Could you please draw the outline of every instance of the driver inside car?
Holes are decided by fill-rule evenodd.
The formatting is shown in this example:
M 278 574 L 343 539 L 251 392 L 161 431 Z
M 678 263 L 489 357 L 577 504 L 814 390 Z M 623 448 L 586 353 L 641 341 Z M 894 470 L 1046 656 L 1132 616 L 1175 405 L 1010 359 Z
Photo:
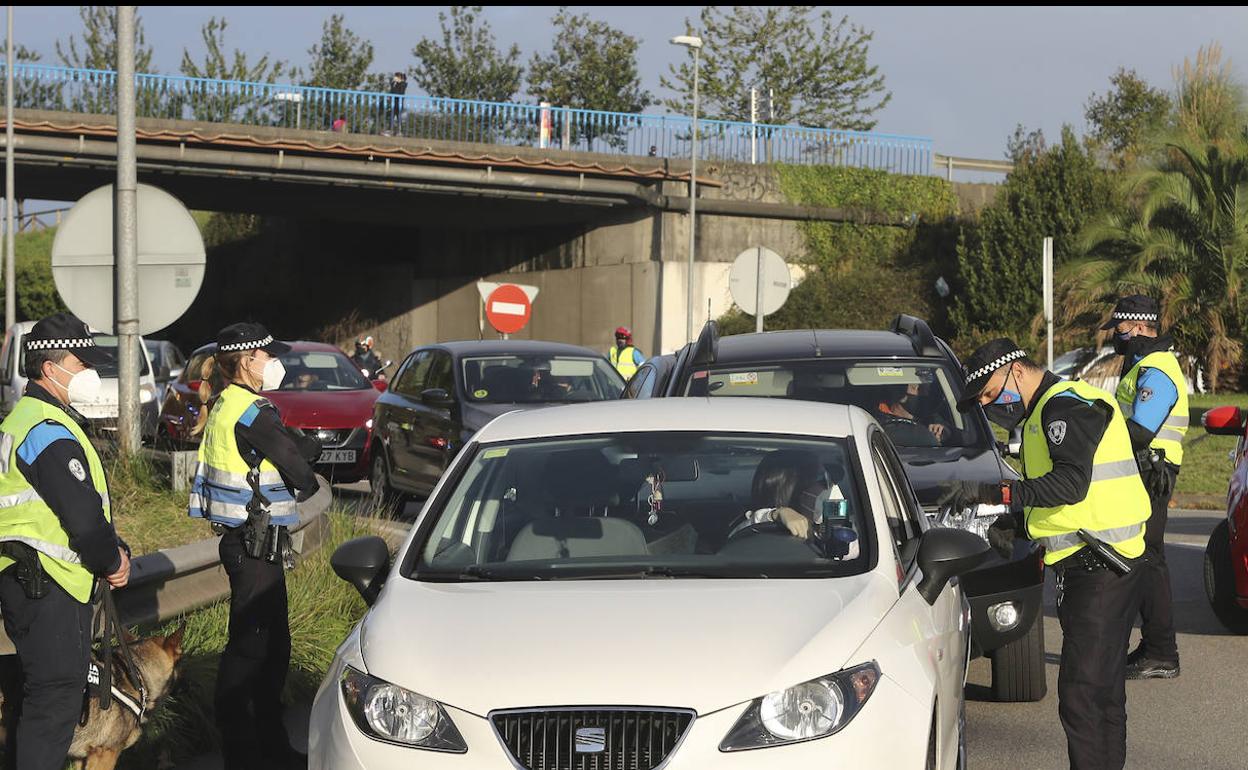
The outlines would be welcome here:
M 917 409 L 925 383 L 915 382 L 903 385 L 892 385 L 886 386 L 883 397 L 876 407 L 882 422 L 886 422 L 889 418 L 909 421 L 926 427 L 938 443 L 943 443 L 948 433 L 948 427 L 940 422 L 923 423 L 914 414 Z
M 729 534 L 729 538 L 744 530 L 761 524 L 774 523 L 781 525 L 794 537 L 804 539 L 809 537 L 814 516 L 814 502 L 826 488 L 818 459 L 807 452 L 780 450 L 766 455 L 756 468 L 751 489 L 752 510 L 746 512 L 743 519 L 738 521 Z

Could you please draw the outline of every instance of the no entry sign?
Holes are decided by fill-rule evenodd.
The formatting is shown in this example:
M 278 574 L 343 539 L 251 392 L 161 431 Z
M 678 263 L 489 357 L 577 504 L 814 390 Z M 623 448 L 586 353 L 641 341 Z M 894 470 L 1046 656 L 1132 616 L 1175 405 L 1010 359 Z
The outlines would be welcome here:
M 532 307 L 529 297 L 520 287 L 514 284 L 501 284 L 490 293 L 485 302 L 485 312 L 487 320 L 499 333 L 510 334 L 520 331 L 530 320 Z

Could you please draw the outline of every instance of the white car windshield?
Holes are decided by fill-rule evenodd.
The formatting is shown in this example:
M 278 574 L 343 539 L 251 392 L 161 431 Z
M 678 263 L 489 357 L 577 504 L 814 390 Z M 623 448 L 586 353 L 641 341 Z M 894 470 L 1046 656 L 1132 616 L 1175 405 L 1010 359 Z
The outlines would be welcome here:
M 447 581 L 672 577 L 824 577 L 857 574 L 869 569 L 872 539 L 861 481 L 846 440 L 687 433 L 625 433 L 608 436 L 578 437 L 482 445 L 423 521 L 403 572 L 414 579 Z
M 111 361 L 95 367 L 98 374 L 101 378 L 114 378 L 118 377 L 119 368 L 117 363 L 119 355 L 118 346 L 118 340 L 116 336 L 97 333 L 92 333 L 97 346 L 113 356 Z M 139 354 L 140 376 L 151 375 L 151 370 L 146 356 Z

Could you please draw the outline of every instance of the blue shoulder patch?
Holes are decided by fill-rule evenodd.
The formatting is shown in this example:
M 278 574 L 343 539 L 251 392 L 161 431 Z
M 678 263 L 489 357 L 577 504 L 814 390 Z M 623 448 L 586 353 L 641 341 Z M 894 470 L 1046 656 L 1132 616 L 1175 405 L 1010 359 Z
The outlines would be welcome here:
M 64 425 L 50 421 L 45 421 L 32 428 L 17 451 L 17 455 L 28 465 L 33 465 L 40 455 L 48 446 L 57 441 L 65 439 L 77 442 L 74 436 Z
M 246 427 L 250 427 L 258 415 L 260 406 L 258 402 L 253 402 L 244 412 L 239 419 L 239 423 Z

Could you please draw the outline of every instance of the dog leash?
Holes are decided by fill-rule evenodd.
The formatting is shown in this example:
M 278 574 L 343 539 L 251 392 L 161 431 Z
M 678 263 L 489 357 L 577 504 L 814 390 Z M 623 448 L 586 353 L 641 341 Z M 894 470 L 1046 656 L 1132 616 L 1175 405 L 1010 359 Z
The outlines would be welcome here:
M 101 711 L 107 711 L 111 704 L 111 700 L 115 698 L 134 713 L 141 723 L 146 709 L 146 688 L 138 667 L 135 663 L 117 611 L 110 587 L 106 582 L 100 580 L 97 590 L 97 599 L 101 610 L 96 616 L 94 636 L 100 638 L 102 646 L 101 663 L 99 667 L 99 699 Z M 115 634 L 120 652 L 120 663 L 124 673 L 138 690 L 139 698 L 137 703 L 112 683 L 112 639 Z M 88 713 L 84 708 L 83 725 Z

